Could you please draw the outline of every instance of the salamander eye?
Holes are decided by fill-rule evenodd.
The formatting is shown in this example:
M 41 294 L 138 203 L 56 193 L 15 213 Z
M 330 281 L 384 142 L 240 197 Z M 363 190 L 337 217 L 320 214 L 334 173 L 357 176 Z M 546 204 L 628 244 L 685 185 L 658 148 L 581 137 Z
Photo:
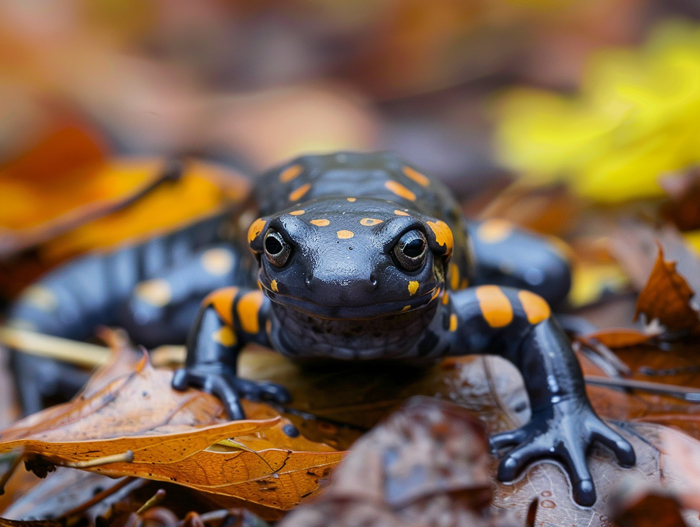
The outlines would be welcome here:
M 265 254 L 269 262 L 276 267 L 283 267 L 287 262 L 291 253 L 291 247 L 284 239 L 280 233 L 273 229 L 269 229 L 265 235 L 264 242 L 264 248 Z
M 393 250 L 393 252 L 400 266 L 404 269 L 410 271 L 414 271 L 420 268 L 425 260 L 427 244 L 425 236 L 420 230 L 413 230 L 404 234 L 399 240 Z

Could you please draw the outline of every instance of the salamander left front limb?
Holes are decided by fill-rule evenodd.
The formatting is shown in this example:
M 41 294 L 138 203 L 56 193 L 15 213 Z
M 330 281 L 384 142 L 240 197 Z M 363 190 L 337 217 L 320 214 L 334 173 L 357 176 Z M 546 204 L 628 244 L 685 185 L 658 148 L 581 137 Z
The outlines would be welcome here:
M 549 307 L 542 298 L 528 291 L 492 286 L 482 286 L 454 293 L 449 309 L 450 327 L 453 331 L 452 344 L 453 354 L 472 353 L 497 354 L 514 363 L 523 377 L 531 408 L 532 419 L 520 429 L 494 435 L 490 440 L 495 450 L 514 446 L 500 461 L 498 476 L 501 481 L 513 480 L 530 462 L 544 458 L 554 459 L 563 463 L 571 479 L 574 498 L 580 505 L 591 506 L 596 500 L 595 488 L 586 462 L 586 454 L 593 442 L 599 442 L 611 449 L 624 467 L 635 464 L 635 454 L 630 444 L 596 415 L 586 395 L 581 369 L 564 332 L 551 315 Z
M 245 415 L 239 398 L 272 400 L 281 403 L 289 402 L 290 396 L 286 389 L 273 383 L 252 381 L 238 377 L 237 372 L 238 353 L 246 343 L 253 342 L 264 345 L 269 345 L 265 327 L 269 311 L 269 300 L 258 290 L 230 287 L 212 292 L 203 302 L 188 340 L 186 366 L 175 373 L 172 384 L 175 389 L 184 390 L 190 386 L 196 386 L 221 398 L 230 419 L 244 419 Z

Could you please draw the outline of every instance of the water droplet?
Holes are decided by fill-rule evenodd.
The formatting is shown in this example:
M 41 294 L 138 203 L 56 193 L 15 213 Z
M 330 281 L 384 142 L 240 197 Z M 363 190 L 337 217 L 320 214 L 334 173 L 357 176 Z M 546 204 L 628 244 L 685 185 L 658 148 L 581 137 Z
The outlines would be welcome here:
M 552 509 L 556 507 L 556 503 L 550 500 L 543 500 L 540 505 L 541 505 L 542 508 Z

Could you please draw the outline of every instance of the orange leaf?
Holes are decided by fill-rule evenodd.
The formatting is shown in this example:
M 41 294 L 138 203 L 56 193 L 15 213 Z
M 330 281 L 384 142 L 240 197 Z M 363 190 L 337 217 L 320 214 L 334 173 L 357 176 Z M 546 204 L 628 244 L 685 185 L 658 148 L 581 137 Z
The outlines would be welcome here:
M 0 453 L 22 447 L 27 455 L 37 455 L 54 464 L 67 466 L 92 462 L 92 467 L 78 467 L 111 476 L 131 475 L 154 480 L 171 481 L 209 493 L 251 501 L 271 508 L 287 510 L 318 488 L 319 483 L 344 455 L 324 444 L 310 441 L 301 436 L 291 438 L 282 428 L 290 423 L 269 406 L 244 401 L 244 408 L 251 419 L 231 422 L 221 418 L 223 407 L 215 396 L 193 389 L 178 393 L 171 388 L 172 371 L 153 369 L 145 355 L 139 360 L 136 354 L 112 338 L 112 346 L 118 348 L 118 355 L 111 363 L 95 375 L 82 394 L 69 403 L 48 409 L 20 421 L 0 434 Z M 128 451 L 131 461 L 126 462 L 124 456 Z M 132 371 L 123 373 L 127 365 Z
M 690 301 L 694 294 L 684 278 L 676 270 L 676 263 L 665 261 L 663 257 L 663 250 L 659 244 L 659 253 L 653 269 L 646 285 L 639 295 L 635 315 L 635 321 L 641 313 L 645 314 L 649 321 L 656 319 L 670 330 L 674 331 L 681 330 L 696 331 L 700 330 L 700 320 L 698 312 L 691 306 Z
M 609 348 L 614 349 L 624 348 L 644 344 L 658 336 L 658 333 L 645 333 L 636 329 L 622 328 L 608 328 L 586 335 L 586 339 L 594 338 Z

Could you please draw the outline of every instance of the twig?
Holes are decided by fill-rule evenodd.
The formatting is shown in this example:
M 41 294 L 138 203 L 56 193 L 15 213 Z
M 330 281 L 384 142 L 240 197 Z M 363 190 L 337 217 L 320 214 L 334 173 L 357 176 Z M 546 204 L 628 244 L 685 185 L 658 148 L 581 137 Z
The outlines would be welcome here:
M 122 480 L 92 497 L 91 499 L 64 513 L 61 517 L 62 519 L 66 519 L 84 512 L 93 506 L 99 503 L 108 497 L 114 494 L 129 484 L 138 480 L 134 477 L 127 477 Z
M 16 328 L 0 328 L 0 343 L 10 348 L 17 349 L 29 354 L 60 360 L 81 366 L 94 367 L 104 365 L 109 360 L 111 353 L 109 349 L 105 347 L 58 337 L 46 335 Z
M 611 388 L 639 390 L 657 394 L 666 395 L 691 402 L 700 402 L 700 393 L 697 389 L 689 388 L 684 386 L 672 385 L 646 381 L 640 381 L 631 379 L 609 378 L 589 375 L 585 377 L 585 382 L 589 384 Z
M 166 495 L 166 491 L 163 489 L 159 489 L 154 495 L 139 508 L 136 512 L 137 515 L 141 515 L 150 509 L 158 505 L 165 499 Z

